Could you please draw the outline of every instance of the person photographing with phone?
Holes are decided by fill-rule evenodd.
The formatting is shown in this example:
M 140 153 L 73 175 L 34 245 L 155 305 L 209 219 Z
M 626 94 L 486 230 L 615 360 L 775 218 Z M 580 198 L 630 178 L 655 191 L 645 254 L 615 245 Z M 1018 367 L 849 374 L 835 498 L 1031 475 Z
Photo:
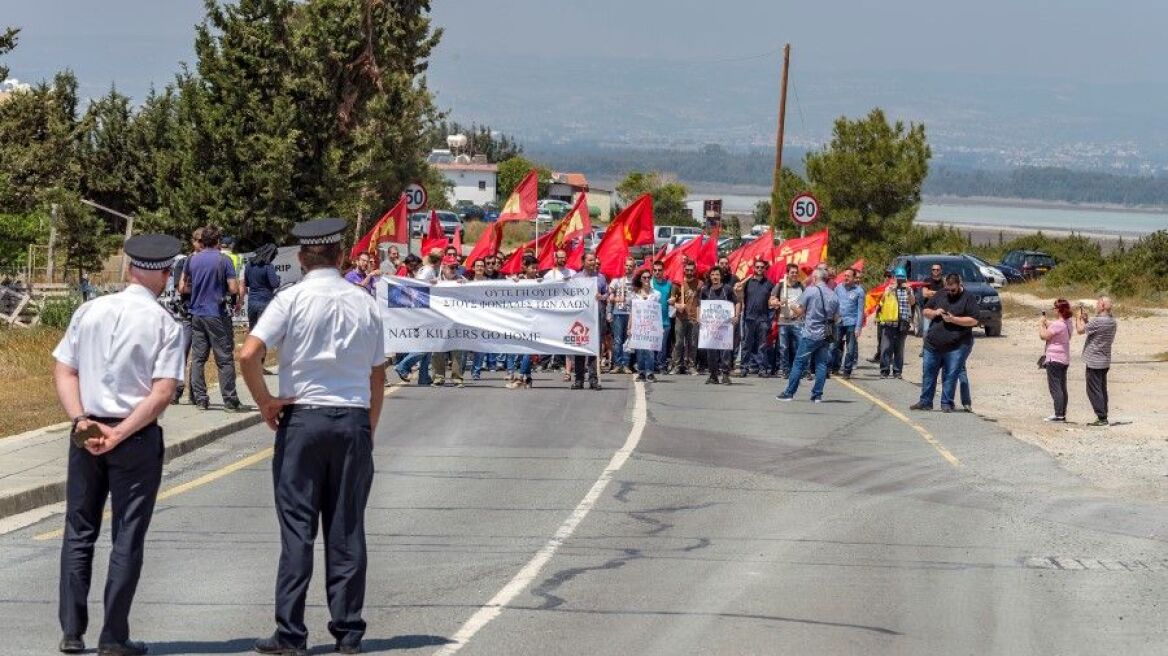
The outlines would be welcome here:
M 973 329 L 978 323 L 978 300 L 964 290 L 960 274 L 952 273 L 945 276 L 943 291 L 932 295 L 928 300 L 922 313 L 929 324 L 924 340 L 921 393 L 919 401 L 911 406 L 912 410 L 929 411 L 933 409 L 938 372 L 942 376 L 941 412 L 953 412 L 955 403 L 955 394 L 959 378 L 973 345 Z
M 1054 414 L 1044 420 L 1050 422 L 1065 422 L 1068 401 L 1067 384 L 1067 373 L 1070 363 L 1070 348 L 1072 308 L 1066 299 L 1059 299 L 1054 302 L 1054 309 L 1058 317 L 1052 321 L 1048 318 L 1046 311 L 1042 311 L 1038 326 L 1038 335 L 1045 343 L 1043 363 L 1047 376 L 1048 387 L 1054 406 Z

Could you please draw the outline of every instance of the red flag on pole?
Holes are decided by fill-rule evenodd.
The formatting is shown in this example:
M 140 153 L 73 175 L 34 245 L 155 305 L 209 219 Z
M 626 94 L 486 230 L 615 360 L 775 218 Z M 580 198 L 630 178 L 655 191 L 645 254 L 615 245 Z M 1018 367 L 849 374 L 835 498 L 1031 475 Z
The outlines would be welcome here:
M 772 265 L 767 276 L 775 283 L 784 275 L 787 263 L 794 263 L 800 266 L 800 272 L 809 273 L 821 262 L 826 261 L 829 236 L 828 229 L 804 237 L 789 239 L 783 242 L 774 252 Z
M 461 236 L 462 230 L 461 226 L 456 228 L 455 233 L 453 239 L 453 245 L 456 250 L 457 255 L 460 256 L 462 255 L 462 240 Z
M 752 275 L 752 267 L 755 260 L 762 259 L 770 263 L 774 258 L 775 249 L 772 229 L 768 229 L 761 234 L 753 241 L 743 245 L 728 255 L 731 272 L 738 280 L 742 280 Z
M 392 243 L 409 244 L 408 212 L 406 205 L 406 196 L 402 194 L 396 204 L 385 213 L 372 228 L 351 250 L 350 258 L 355 260 L 359 254 L 364 252 L 376 255 L 378 245 L 387 242 Z
M 590 218 L 585 194 L 581 193 L 570 210 L 547 235 L 549 238 L 545 243 L 541 235 L 539 247 L 540 269 L 550 269 L 555 266 L 554 259 L 555 251 L 560 248 L 566 248 L 569 252 L 569 256 L 574 255 L 574 249 L 570 247 L 573 240 L 578 239 L 583 243 L 583 239 L 591 230 Z M 579 269 L 568 264 L 569 268 Z
M 449 242 L 445 236 L 441 223 L 435 210 L 431 210 L 427 235 L 423 238 L 421 246 L 422 254 L 424 256 L 434 249 L 444 250 L 447 246 Z
M 515 188 L 502 208 L 497 222 L 525 219 L 535 219 L 538 213 L 538 173 L 537 169 L 531 169 L 523 179 Z
M 497 251 L 502 239 L 502 225 L 497 222 L 490 224 L 476 242 L 471 252 L 466 258 L 464 262 L 464 267 L 468 269 L 472 268 L 475 260 L 483 258 Z
M 705 237 L 698 235 L 670 252 L 664 259 L 665 277 L 675 283 L 680 283 L 684 278 L 684 266 L 686 261 L 692 261 L 696 264 L 704 245 Z
M 718 242 L 720 235 L 720 225 L 717 225 L 712 234 L 707 237 L 699 254 L 696 263 L 698 276 L 703 276 L 716 266 L 718 257 Z
M 601 264 L 601 272 L 610 279 L 622 276 L 624 272 L 624 262 L 630 252 L 630 246 L 652 244 L 654 240 L 654 222 L 651 196 L 645 194 L 633 202 L 611 221 L 600 244 L 595 249 Z

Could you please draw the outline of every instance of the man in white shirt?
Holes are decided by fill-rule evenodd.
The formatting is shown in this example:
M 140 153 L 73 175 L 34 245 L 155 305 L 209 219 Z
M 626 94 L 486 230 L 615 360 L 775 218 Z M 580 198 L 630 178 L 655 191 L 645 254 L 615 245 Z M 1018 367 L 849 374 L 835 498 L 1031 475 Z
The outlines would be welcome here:
M 319 219 L 295 225 L 291 233 L 301 241 L 300 262 L 306 273 L 302 281 L 274 298 L 247 339 L 239 356 L 244 378 L 268 426 L 276 430 L 273 470 L 275 502 L 281 528 L 282 553 L 279 561 L 276 589 L 276 633 L 255 643 L 256 652 L 271 654 L 305 654 L 308 632 L 304 622 L 305 602 L 313 564 L 313 544 L 318 522 L 324 527 L 324 537 L 328 604 L 332 620 L 328 627 L 339 653 L 359 653 L 366 625 L 361 615 L 364 601 L 367 559 L 363 517 L 373 478 L 372 440 L 382 407 L 385 369 L 383 326 L 373 296 L 344 280 L 339 273 L 342 251 L 340 242 L 347 223 L 342 219 Z M 271 395 L 262 376 L 262 362 L 269 347 L 279 351 L 279 397 Z
M 54 351 L 54 381 L 60 403 L 73 422 L 68 459 L 64 540 L 62 545 L 59 614 L 63 636 L 58 650 L 67 654 L 85 651 L 83 639 L 88 623 L 87 599 L 91 581 L 93 556 L 107 496 L 117 513 L 104 597 L 104 620 L 97 653 L 119 656 L 145 655 L 147 646 L 129 639 L 128 617 L 142 567 L 142 551 L 161 478 L 164 449 L 162 431 L 156 420 L 170 403 L 184 368 L 182 328 L 156 300 L 167 284 L 180 244 L 176 238 L 162 235 L 138 235 L 127 240 L 123 249 L 130 260 L 130 284 L 124 291 L 86 302 L 74 314 L 64 337 Z
M 555 267 L 548 270 L 542 277 L 543 282 L 563 281 L 574 277 L 577 272 L 567 266 L 568 252 L 562 248 L 557 248 L 554 255 L 555 261 Z

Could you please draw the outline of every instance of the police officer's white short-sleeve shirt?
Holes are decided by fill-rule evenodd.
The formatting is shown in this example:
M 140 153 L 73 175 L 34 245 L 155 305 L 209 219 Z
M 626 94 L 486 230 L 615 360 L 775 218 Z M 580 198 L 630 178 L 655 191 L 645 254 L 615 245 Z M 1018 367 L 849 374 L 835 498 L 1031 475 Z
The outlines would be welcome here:
M 299 283 L 277 294 L 267 307 L 251 333 L 268 347 L 278 349 L 279 373 L 279 396 L 294 398 L 296 404 L 350 407 L 370 407 L 370 369 L 385 363 L 383 327 L 374 298 L 364 289 L 347 282 L 335 268 L 311 270 Z
M 139 284 L 131 284 L 122 292 L 97 298 L 80 306 L 74 314 L 65 334 L 53 352 L 55 359 L 78 372 L 82 406 L 87 415 L 96 417 L 125 418 L 149 394 L 155 379 L 183 379 L 185 363 L 182 328 L 158 302 L 154 293 Z

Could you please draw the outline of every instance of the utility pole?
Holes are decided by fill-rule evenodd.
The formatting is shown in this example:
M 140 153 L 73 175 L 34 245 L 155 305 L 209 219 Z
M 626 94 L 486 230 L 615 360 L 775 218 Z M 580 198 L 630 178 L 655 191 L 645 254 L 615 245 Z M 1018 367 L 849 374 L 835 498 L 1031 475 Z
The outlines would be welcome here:
M 775 161 L 771 202 L 771 222 L 772 228 L 777 229 L 779 224 L 780 210 L 778 206 L 778 201 L 781 184 L 782 158 L 784 139 L 785 120 L 790 52 L 790 43 L 783 47 L 783 62 L 781 78 L 780 96 L 778 112 L 778 125 L 776 141 Z
M 58 208 L 58 203 L 51 204 L 50 225 L 50 230 L 47 249 L 46 282 L 52 283 L 54 274 L 55 264 L 55 245 L 57 230 Z M 31 269 L 30 276 L 29 284 L 31 284 Z
M 125 228 L 124 239 L 127 240 L 132 236 L 135 219 L 132 215 L 128 215 L 85 198 L 81 198 L 80 201 L 85 204 L 114 216 L 121 218 L 125 221 Z M 129 259 L 123 250 L 122 262 L 119 282 L 125 282 L 129 264 Z

